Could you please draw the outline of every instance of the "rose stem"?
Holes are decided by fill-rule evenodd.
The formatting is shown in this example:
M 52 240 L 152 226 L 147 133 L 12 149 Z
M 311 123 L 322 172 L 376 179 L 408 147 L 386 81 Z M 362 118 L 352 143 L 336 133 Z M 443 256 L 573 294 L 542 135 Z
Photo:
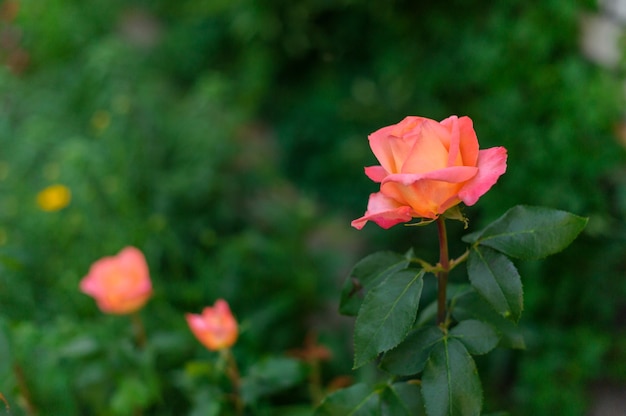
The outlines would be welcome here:
M 132 313 L 131 317 L 136 343 L 139 348 L 142 349 L 146 346 L 146 334 L 144 325 L 140 315 L 138 311 Z
M 31 392 L 28 386 L 27 381 L 23 369 L 20 365 L 16 363 L 13 368 L 17 383 L 19 392 L 21 393 L 24 401 L 24 405 L 26 414 L 31 415 L 37 415 L 38 411 L 35 406 L 32 397 Z
M 244 404 L 240 395 L 240 387 L 241 381 L 240 376 L 235 358 L 232 352 L 228 347 L 224 349 L 220 350 L 220 352 L 225 360 L 227 366 L 226 371 L 227 375 L 231 382 L 234 391 L 232 397 L 235 405 L 236 411 L 238 415 L 243 415 Z
M 450 266 L 449 259 L 447 236 L 445 223 L 445 219 L 440 216 L 437 221 L 440 255 L 439 263 L 442 269 L 437 273 L 438 283 L 438 299 L 437 320 L 437 324 L 441 326 L 445 323 L 447 314 L 446 307 L 446 288 Z

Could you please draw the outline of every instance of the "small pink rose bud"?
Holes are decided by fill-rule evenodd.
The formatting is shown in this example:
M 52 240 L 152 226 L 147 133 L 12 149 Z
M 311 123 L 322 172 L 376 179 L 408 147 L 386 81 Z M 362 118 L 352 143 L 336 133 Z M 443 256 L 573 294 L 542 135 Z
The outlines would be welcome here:
M 95 299 L 99 308 L 105 313 L 116 314 L 129 314 L 138 310 L 145 304 L 152 294 L 152 286 L 147 263 L 141 251 L 133 247 L 126 247 L 115 256 L 105 257 L 93 263 L 88 274 L 80 283 L 80 290 Z
M 222 299 L 218 299 L 215 303 L 213 307 L 205 307 L 201 314 L 186 314 L 186 320 L 192 332 L 203 345 L 210 350 L 216 351 L 231 347 L 236 342 L 238 335 L 238 327 L 237 322 L 233 316 L 227 302 Z

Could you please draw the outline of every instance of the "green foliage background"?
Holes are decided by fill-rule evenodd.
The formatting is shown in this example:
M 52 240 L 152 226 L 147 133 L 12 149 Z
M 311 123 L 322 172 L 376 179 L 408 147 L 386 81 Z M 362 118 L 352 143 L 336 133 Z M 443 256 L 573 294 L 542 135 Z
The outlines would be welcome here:
M 572 247 L 547 261 L 519 263 L 527 301 L 521 321 L 529 348 L 523 352 L 502 351 L 479 362 L 486 389 L 486 410 L 508 409 L 514 414 L 585 414 L 596 383 L 626 383 L 626 328 L 622 322 L 625 308 L 626 192 L 624 149 L 614 136 L 624 111 L 620 71 L 609 72 L 585 60 L 578 49 L 581 13 L 595 10 L 593 1 L 459 1 L 442 2 L 323 0 L 291 2 L 276 0 L 117 1 L 21 0 L 16 19 L 3 18 L 0 29 L 17 41 L 3 43 L 0 57 L 6 64 L 17 47 L 29 55 L 28 65 L 18 70 L 1 69 L 0 83 L 0 390 L 9 400 L 13 414 L 130 414 L 134 406 L 143 406 L 149 415 L 211 413 L 211 371 L 196 362 L 213 358 L 191 336 L 182 317 L 224 297 L 244 326 L 235 351 L 245 372 L 261 358 L 301 346 L 307 333 L 315 331 L 335 355 L 324 366 L 324 381 L 351 371 L 350 324 L 339 318 L 336 309 L 340 285 L 356 259 L 381 247 L 405 251 L 411 245 L 421 257 L 434 258 L 433 229 L 350 229 L 349 221 L 361 215 L 375 186 L 363 174 L 363 166 L 374 164 L 366 135 L 409 114 L 441 119 L 453 114 L 471 116 L 482 147 L 504 145 L 510 153 L 507 173 L 476 206 L 466 209 L 473 231 L 515 204 L 544 205 L 591 217 L 588 228 Z M 141 353 L 131 349 L 129 321 L 104 315 L 76 288 L 92 262 L 127 245 L 136 245 L 146 254 L 157 294 L 142 312 L 153 348 Z M 53 183 L 63 183 L 72 190 L 72 205 L 58 212 L 41 212 L 34 203 L 37 192 Z M 295 386 L 288 394 L 260 393 L 255 414 L 278 414 L 278 409 L 308 402 L 306 388 Z M 294 386 L 302 380 L 300 372 L 279 361 L 276 368 L 292 375 Z M 27 390 L 35 410 L 18 404 Z

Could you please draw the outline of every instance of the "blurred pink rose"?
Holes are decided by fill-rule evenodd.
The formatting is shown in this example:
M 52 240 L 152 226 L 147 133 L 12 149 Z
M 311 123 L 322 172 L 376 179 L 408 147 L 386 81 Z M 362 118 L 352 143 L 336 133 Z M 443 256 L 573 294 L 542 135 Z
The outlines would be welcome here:
M 201 314 L 186 314 L 186 320 L 192 332 L 201 343 L 210 350 L 215 351 L 231 347 L 236 341 L 238 337 L 238 325 L 230 310 L 228 303 L 222 299 L 218 299 L 215 303 L 213 307 L 205 307 Z
M 440 214 L 462 202 L 470 207 L 494 185 L 506 169 L 507 151 L 503 146 L 481 150 L 470 118 L 452 116 L 440 122 L 426 118 L 409 116 L 397 124 L 380 129 L 369 136 L 370 147 L 381 165 L 364 168 L 366 175 L 375 182 L 380 183 L 380 191 L 370 195 L 367 210 L 364 216 L 352 221 L 352 226 L 361 230 L 367 221 L 372 221 L 385 229 L 397 224 L 409 221 L 414 218 L 436 219 Z
M 126 247 L 115 256 L 103 258 L 93 263 L 88 274 L 80 283 L 81 291 L 93 297 L 102 312 L 114 314 L 127 314 L 137 311 L 145 304 L 152 294 L 152 286 L 146 261 L 141 251 L 133 247 Z

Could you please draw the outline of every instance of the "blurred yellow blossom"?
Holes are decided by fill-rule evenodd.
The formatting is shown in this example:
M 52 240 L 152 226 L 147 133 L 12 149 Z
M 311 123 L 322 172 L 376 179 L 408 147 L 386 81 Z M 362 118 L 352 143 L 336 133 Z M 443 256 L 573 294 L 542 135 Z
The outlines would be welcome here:
M 109 112 L 104 110 L 99 110 L 94 113 L 91 119 L 91 123 L 93 128 L 95 129 L 97 133 L 100 133 L 107 129 L 110 124 L 111 120 L 111 116 Z
M 4 180 L 8 177 L 9 173 L 9 165 L 8 163 L 4 161 L 0 161 L 0 180 Z
M 69 205 L 71 198 L 71 191 L 65 185 L 55 184 L 44 189 L 37 194 L 37 204 L 42 211 L 57 211 Z

